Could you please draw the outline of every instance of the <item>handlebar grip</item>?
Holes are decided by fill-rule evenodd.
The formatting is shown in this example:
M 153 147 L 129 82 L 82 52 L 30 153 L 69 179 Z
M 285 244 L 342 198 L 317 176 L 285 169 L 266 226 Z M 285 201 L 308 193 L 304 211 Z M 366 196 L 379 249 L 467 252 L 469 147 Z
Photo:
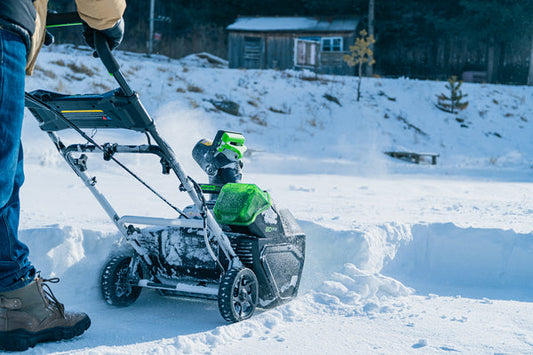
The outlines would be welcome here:
M 104 65 L 110 74 L 114 74 L 120 70 L 120 66 L 113 55 L 109 46 L 106 38 L 103 34 L 98 31 L 94 31 L 94 42 L 96 51 L 98 55 L 102 61 Z
M 61 27 L 77 25 L 82 25 L 82 20 L 77 12 L 59 13 L 54 13 L 48 12 L 46 20 L 46 27 Z

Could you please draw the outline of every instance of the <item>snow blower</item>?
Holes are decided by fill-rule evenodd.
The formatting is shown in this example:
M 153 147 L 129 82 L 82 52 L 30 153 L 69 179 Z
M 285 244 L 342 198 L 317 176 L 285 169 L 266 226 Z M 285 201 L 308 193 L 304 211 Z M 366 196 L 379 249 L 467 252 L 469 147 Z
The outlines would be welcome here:
M 26 106 L 39 122 L 40 128 L 48 134 L 60 154 L 88 188 L 120 232 L 128 247 L 128 252 L 112 256 L 103 268 L 101 276 L 101 291 L 106 302 L 115 306 L 128 306 L 138 298 L 143 288 L 154 289 L 164 295 L 206 298 L 216 300 L 222 317 L 229 322 L 241 321 L 252 316 L 257 307 L 267 308 L 278 305 L 295 297 L 299 288 L 305 256 L 305 234 L 289 211 L 276 206 L 267 192 L 252 184 L 241 183 L 242 158 L 246 149 L 242 134 L 220 130 L 213 141 L 202 140 L 193 148 L 193 158 L 209 176 L 209 183 L 199 184 L 185 173 L 172 150 L 159 134 L 153 121 L 121 72 L 120 67 L 102 35 L 95 33 L 96 52 L 106 68 L 120 87 L 104 94 L 68 95 L 42 90 L 26 93 Z M 88 156 L 98 153 L 104 161 L 115 163 L 176 212 L 176 218 L 158 218 L 142 216 L 118 215 L 107 198 L 98 190 L 96 178 L 88 175 Z M 176 188 L 188 194 L 193 204 L 182 209 L 175 206 L 117 158 L 122 154 L 154 155 L 159 158 L 163 175 L 172 173 L 178 178 Z M 146 135 L 148 143 L 140 145 L 99 144 L 83 129 L 126 129 Z M 48 15 L 47 26 L 70 25 L 81 22 L 75 14 Z M 76 131 L 85 143 L 65 145 L 57 133 L 66 130 Z

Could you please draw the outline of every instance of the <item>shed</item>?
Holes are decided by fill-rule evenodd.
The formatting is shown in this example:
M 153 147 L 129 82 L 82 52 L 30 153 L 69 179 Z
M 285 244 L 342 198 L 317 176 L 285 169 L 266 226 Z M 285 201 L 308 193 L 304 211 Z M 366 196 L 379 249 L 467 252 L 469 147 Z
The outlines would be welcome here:
M 325 74 L 337 74 L 354 75 L 354 68 L 348 66 L 343 60 L 343 55 L 349 51 L 349 46 L 353 44 L 357 35 L 357 28 L 360 22 L 358 18 L 350 17 L 327 19 L 308 17 L 240 17 L 232 24 L 227 27 L 228 35 L 229 68 L 265 69 L 298 69 L 307 68 Z

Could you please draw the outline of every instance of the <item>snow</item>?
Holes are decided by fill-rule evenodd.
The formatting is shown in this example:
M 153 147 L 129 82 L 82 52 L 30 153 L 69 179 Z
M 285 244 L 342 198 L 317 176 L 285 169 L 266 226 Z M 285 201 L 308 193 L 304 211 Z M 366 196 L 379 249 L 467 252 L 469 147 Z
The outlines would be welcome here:
M 22 190 L 21 239 L 29 245 L 31 259 L 44 276 L 60 276 L 61 284 L 52 286 L 55 294 L 69 309 L 86 311 L 94 322 L 87 333 L 71 341 L 38 345 L 28 353 L 124 354 L 271 353 L 312 354 L 335 353 L 531 353 L 533 349 L 533 295 L 532 158 L 533 91 L 532 87 L 479 84 L 462 84 L 470 102 L 466 110 L 455 116 L 435 109 L 436 96 L 444 91 L 444 82 L 373 78 L 363 80 L 361 102 L 355 102 L 355 77 L 315 77 L 312 73 L 287 71 L 229 70 L 215 58 L 194 55 L 180 60 L 117 52 L 125 74 L 190 176 L 201 182 L 208 180 L 190 156 L 193 145 L 202 138 L 212 139 L 219 128 L 243 132 L 250 152 L 245 159 L 244 180 L 268 190 L 278 207 L 289 208 L 307 234 L 306 259 L 298 298 L 273 310 L 260 310 L 253 318 L 237 324 L 226 324 L 218 313 L 216 302 L 164 297 L 145 289 L 138 301 L 126 309 L 107 306 L 99 292 L 99 274 L 109 254 L 117 250 L 118 232 L 80 180 L 68 169 L 28 111 L 23 129 L 26 164 L 26 182 Z M 116 86 L 87 48 L 56 46 L 41 53 L 35 75 L 27 80 L 28 91 L 40 88 L 67 93 L 103 92 Z M 113 166 L 90 155 L 88 167 L 119 214 L 175 218 L 175 214 Z M 180 207 L 189 203 L 172 176 L 161 176 L 159 161 L 134 157 L 122 159 Z M 390 150 L 440 153 L 437 165 L 417 165 L 390 158 L 382 153 Z M 144 143 L 145 137 L 137 133 L 100 130 L 92 133 L 99 142 Z M 218 111 L 208 100 L 230 100 L 240 104 L 239 117 Z M 324 98 L 325 94 L 336 97 L 341 105 Z M 72 134 L 64 134 L 68 143 L 75 142 Z
M 240 17 L 232 24 L 226 28 L 230 31 L 293 31 L 316 32 L 324 32 L 347 31 L 354 32 L 357 27 L 359 20 L 355 18 L 333 19 L 321 20 L 317 18 L 309 17 Z

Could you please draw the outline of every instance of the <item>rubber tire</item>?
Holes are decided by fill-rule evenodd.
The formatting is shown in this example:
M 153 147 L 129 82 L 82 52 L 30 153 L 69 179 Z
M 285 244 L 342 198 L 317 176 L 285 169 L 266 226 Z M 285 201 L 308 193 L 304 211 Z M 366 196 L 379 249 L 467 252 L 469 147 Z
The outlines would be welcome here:
M 247 268 L 233 268 L 224 274 L 219 285 L 218 300 L 219 311 L 222 317 L 227 321 L 232 323 L 241 321 L 252 317 L 257 305 L 258 299 L 258 283 L 257 278 L 253 271 Z M 249 304 L 245 310 L 242 303 Z M 244 280 L 248 280 L 246 284 L 241 283 Z M 249 295 L 245 301 L 243 297 Z
M 129 265 L 133 256 L 127 255 L 119 255 L 111 258 L 104 267 L 101 276 L 101 289 L 103 298 L 108 304 L 119 307 L 125 307 L 130 305 L 135 302 L 140 295 L 142 288 L 137 286 L 129 286 L 125 280 L 121 280 L 126 272 L 129 272 Z M 139 266 L 137 277 L 143 278 L 142 268 Z M 119 289 L 120 285 L 124 288 Z M 124 283 L 121 285 L 118 283 Z

